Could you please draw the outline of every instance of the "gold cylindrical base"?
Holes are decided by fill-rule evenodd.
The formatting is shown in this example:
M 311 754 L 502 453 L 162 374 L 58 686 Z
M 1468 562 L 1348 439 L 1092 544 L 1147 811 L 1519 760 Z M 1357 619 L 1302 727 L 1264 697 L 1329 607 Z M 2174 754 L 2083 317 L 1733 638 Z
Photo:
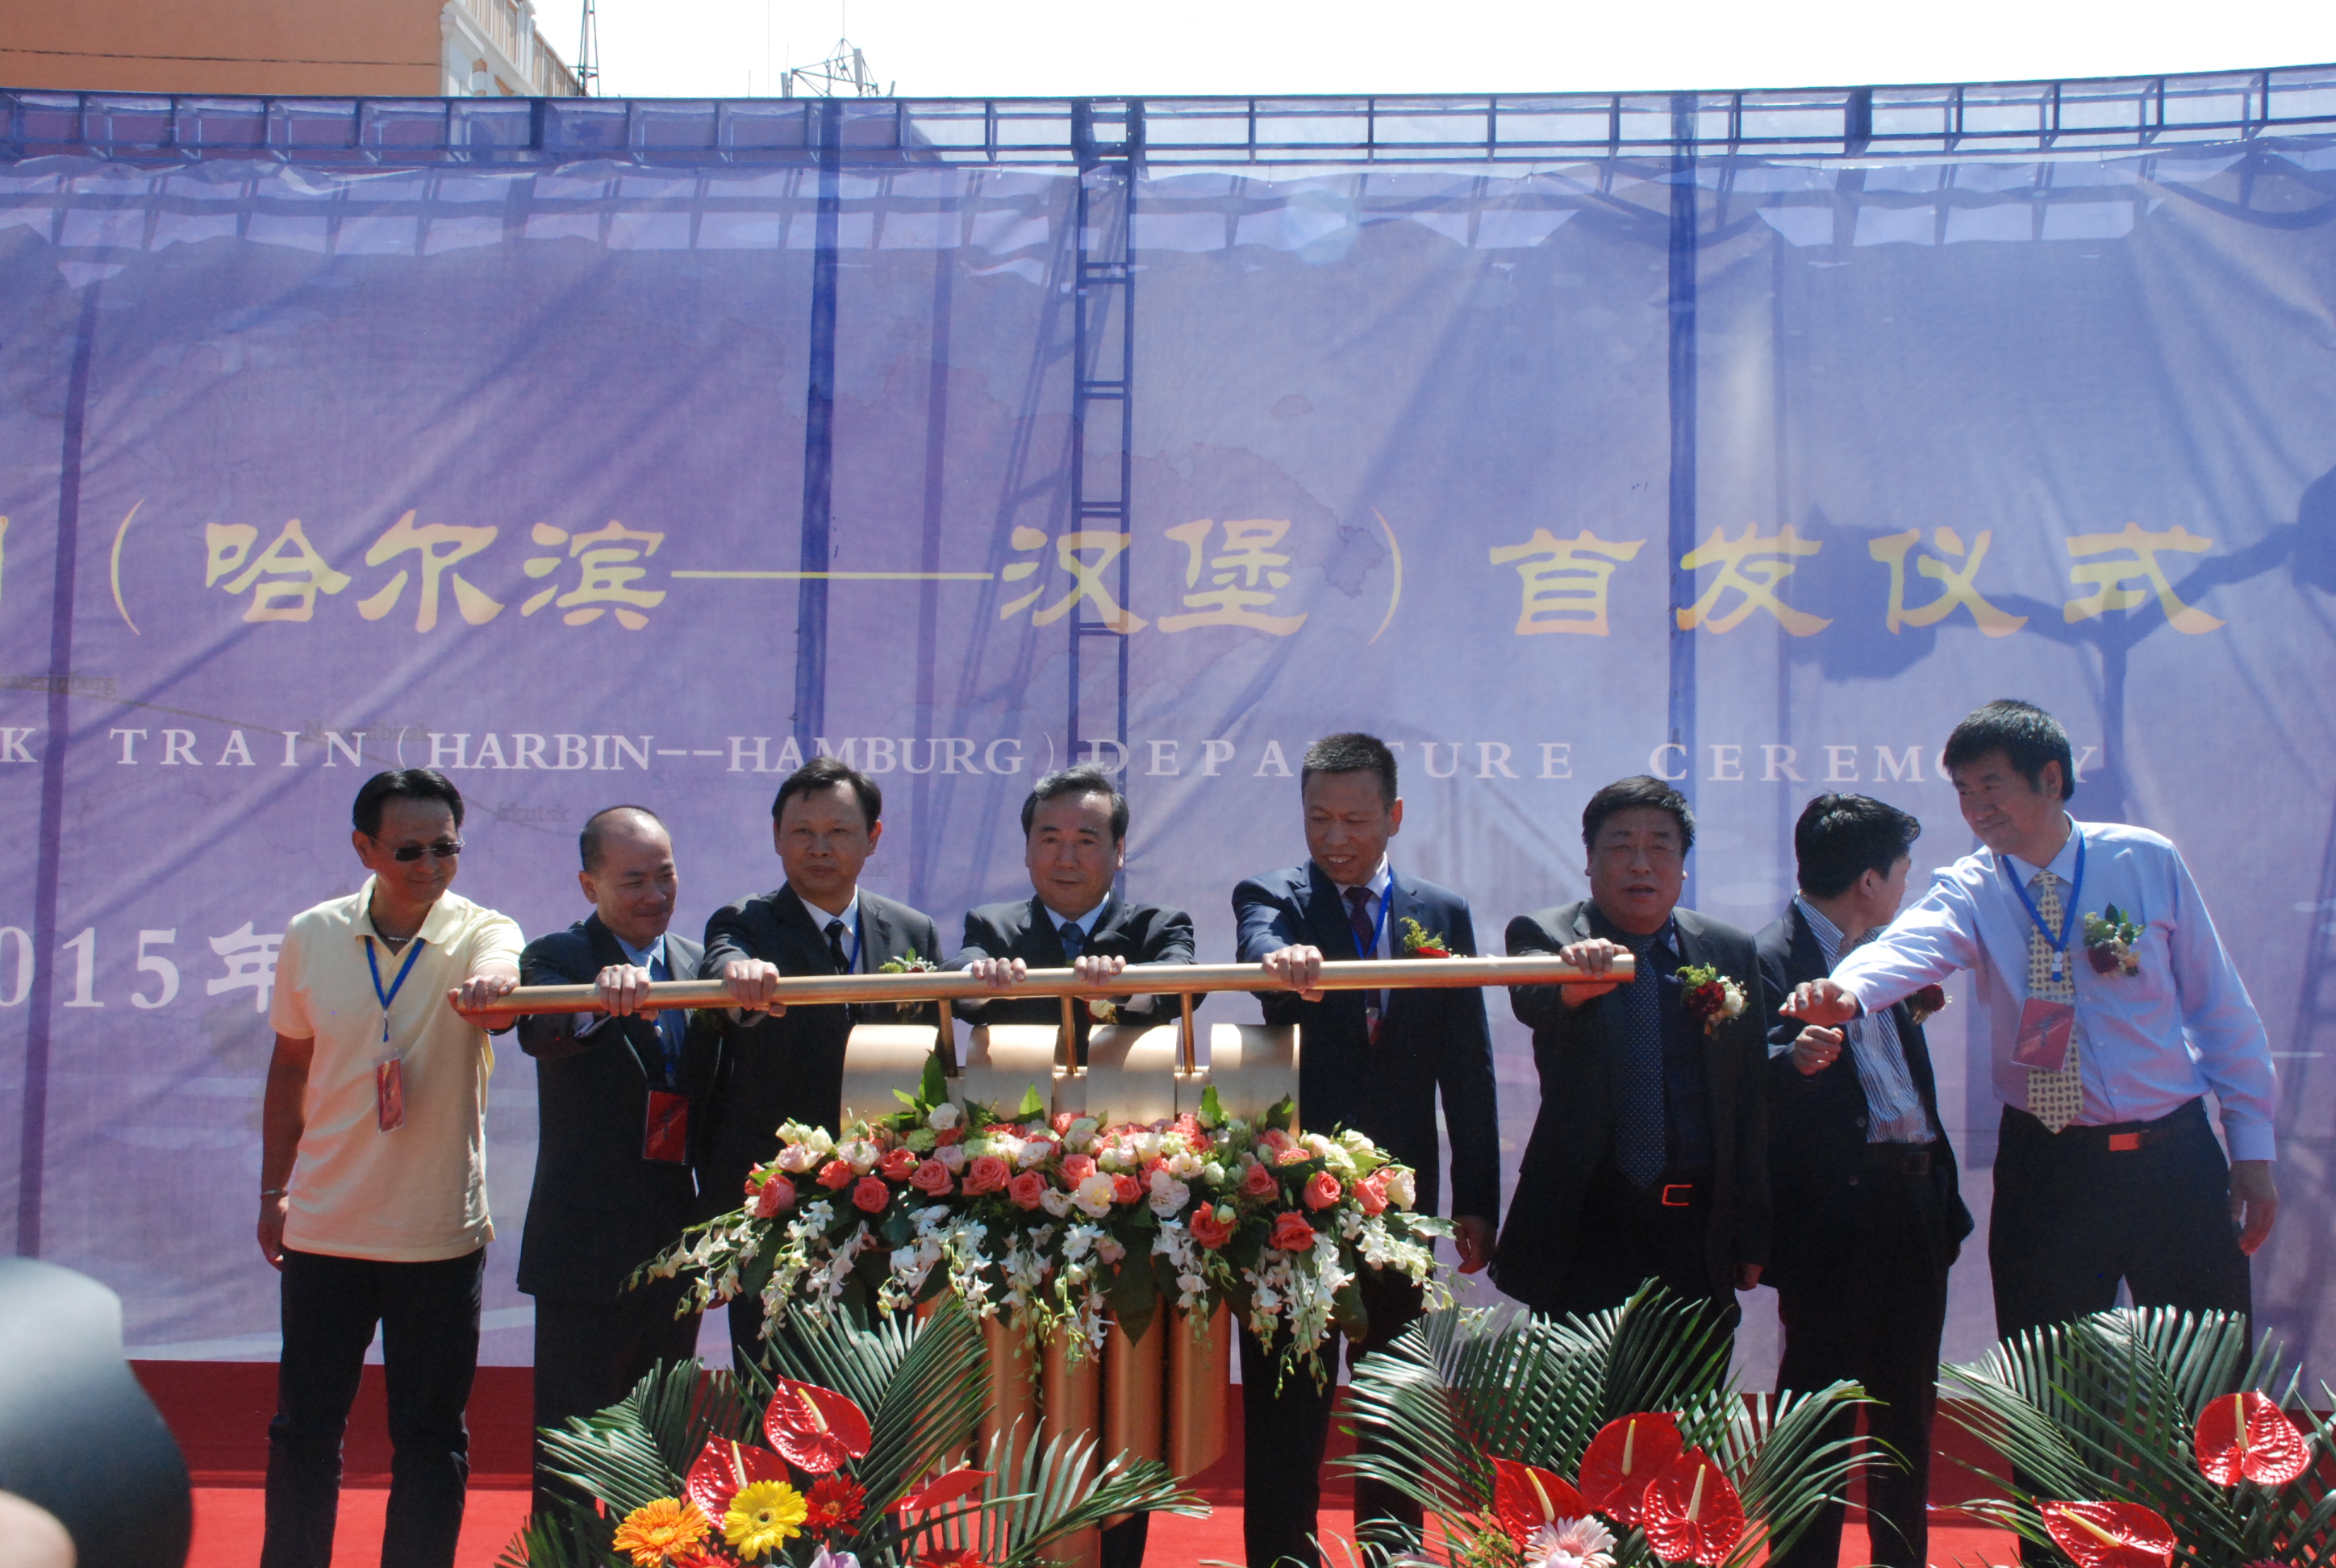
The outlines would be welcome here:
M 993 1439 L 1007 1435 L 1019 1448 L 1034 1441 L 1038 1424 L 1038 1388 L 1030 1338 L 1018 1328 L 1009 1328 L 1000 1315 L 984 1320 L 983 1329 L 988 1356 L 989 1408 L 980 1427 L 981 1449 L 975 1461 L 985 1465 Z
M 1109 1329 L 1103 1361 L 1104 1387 L 1101 1453 L 1106 1460 L 1124 1453 L 1133 1457 L 1158 1460 L 1163 1456 L 1164 1440 L 1163 1407 L 1165 1392 L 1166 1342 L 1171 1329 L 1171 1312 L 1159 1311 L 1141 1339 L 1133 1339 L 1114 1321 Z M 1122 1514 L 1107 1519 L 1106 1525 L 1116 1525 L 1130 1515 Z
M 1168 1329 L 1164 1347 L 1167 1358 L 1166 1463 L 1178 1477 L 1188 1480 L 1212 1466 L 1226 1450 L 1225 1425 L 1230 1387 L 1229 1358 L 1233 1338 L 1230 1310 L 1220 1305 L 1212 1319 L 1182 1311 L 1166 1312 L 1156 1328 Z
M 1096 1433 L 1102 1418 L 1102 1368 L 1095 1355 L 1084 1352 L 1075 1359 L 1070 1352 L 1075 1328 L 1059 1328 L 1045 1341 L 1040 1378 L 1046 1436 L 1050 1441 Z M 1062 1538 L 1047 1548 L 1047 1560 L 1065 1568 L 1098 1568 L 1100 1558 L 1099 1531 L 1090 1528 Z M 1101 1455 L 1091 1455 L 1083 1475 L 1090 1479 L 1099 1471 Z

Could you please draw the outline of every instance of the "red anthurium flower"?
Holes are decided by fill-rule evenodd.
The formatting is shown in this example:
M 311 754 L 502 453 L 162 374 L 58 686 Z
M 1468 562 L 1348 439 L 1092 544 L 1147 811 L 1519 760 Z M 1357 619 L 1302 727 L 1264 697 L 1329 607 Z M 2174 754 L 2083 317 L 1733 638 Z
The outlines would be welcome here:
M 780 1378 L 765 1415 L 764 1430 L 775 1449 L 798 1468 L 816 1475 L 838 1469 L 847 1459 L 867 1456 L 873 1437 L 867 1417 L 852 1399 L 832 1390 L 791 1379 Z
M 2042 1502 L 2039 1511 L 2051 1539 L 2081 1568 L 2168 1568 L 2175 1547 L 2173 1529 L 2159 1514 L 2145 1506 L 2125 1502 Z
M 1646 1490 L 1640 1507 L 1640 1524 L 1656 1552 L 1669 1561 L 1718 1565 L 1743 1538 L 1746 1522 L 1739 1495 L 1721 1467 L 1700 1450 L 1688 1450 L 1665 1467 Z
M 1604 1427 L 1587 1446 L 1579 1469 L 1580 1488 L 1591 1507 L 1627 1526 L 1640 1524 L 1640 1501 L 1656 1475 L 1682 1453 L 1684 1444 L 1674 1417 L 1669 1413 L 1640 1413 L 1619 1418 Z
M 2309 1450 L 2300 1432 L 2276 1404 L 2263 1395 L 2253 1391 L 2223 1397 L 2211 1402 L 2199 1417 L 2195 1434 L 2195 1455 L 2204 1475 L 2219 1485 L 2233 1486 L 2244 1479 L 2269 1486 L 2283 1485 L 2301 1475 L 2309 1464 Z
M 961 1466 L 940 1475 L 923 1487 L 902 1497 L 894 1506 L 899 1509 L 922 1511 L 939 1507 L 978 1490 L 981 1483 L 989 1478 L 993 1472 Z
M 1492 1461 L 1495 1473 L 1494 1505 L 1496 1519 L 1514 1542 L 1521 1545 L 1542 1525 L 1563 1519 L 1586 1517 L 1592 1510 L 1574 1486 L 1554 1472 L 1495 1456 Z
M 780 1456 L 769 1450 L 717 1437 L 707 1440 L 689 1470 L 684 1485 L 687 1497 L 714 1524 L 718 1537 L 721 1522 L 736 1493 L 747 1485 L 763 1480 L 792 1482 L 791 1472 Z

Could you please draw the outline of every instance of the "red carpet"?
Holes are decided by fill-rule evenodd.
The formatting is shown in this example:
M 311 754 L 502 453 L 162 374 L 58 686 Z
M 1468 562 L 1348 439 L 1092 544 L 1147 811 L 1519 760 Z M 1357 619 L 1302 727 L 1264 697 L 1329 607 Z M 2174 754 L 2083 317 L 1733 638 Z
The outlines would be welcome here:
M 262 1531 L 266 1427 L 275 1399 L 273 1363 L 139 1362 L 134 1368 L 179 1439 L 195 1478 L 195 1530 L 189 1568 L 248 1568 L 257 1561 Z M 526 1515 L 530 1373 L 525 1368 L 482 1368 L 470 1409 L 473 1476 L 458 1559 L 461 1568 L 491 1568 Z M 335 1568 L 371 1568 L 377 1563 L 390 1463 L 379 1367 L 367 1367 L 350 1429 Z M 1195 1483 L 1215 1513 L 1203 1520 L 1162 1515 L 1153 1520 L 1146 1562 L 1153 1568 L 1183 1568 L 1212 1562 L 1239 1563 L 1241 1553 L 1240 1437 L 1236 1399 L 1229 1453 Z M 1958 1465 L 1945 1460 L 1934 1466 L 1932 1561 L 1939 1568 L 2001 1568 L 2017 1561 L 2010 1535 L 1964 1523 L 1953 1505 L 1977 1494 L 1971 1479 Z M 1343 1536 L 1351 1519 L 1351 1487 L 1335 1472 L 1326 1481 L 1322 1525 Z M 1854 1512 L 1840 1559 L 1845 1568 L 1869 1561 L 1864 1531 Z M 1942 1420 L 1939 1438 L 1951 1450 L 1963 1439 Z M 1351 1452 L 1351 1441 L 1333 1432 L 1331 1453 Z

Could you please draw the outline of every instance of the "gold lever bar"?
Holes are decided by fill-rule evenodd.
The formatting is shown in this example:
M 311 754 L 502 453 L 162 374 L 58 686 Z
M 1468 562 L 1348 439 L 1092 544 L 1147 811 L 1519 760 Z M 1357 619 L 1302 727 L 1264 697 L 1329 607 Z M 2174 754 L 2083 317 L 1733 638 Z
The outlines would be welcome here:
M 1070 968 L 1029 970 L 1026 978 L 1003 990 L 954 970 L 782 978 L 777 982 L 777 1000 L 787 1006 L 1053 997 L 1067 998 L 1272 991 L 1288 989 L 1257 964 L 1132 965 L 1103 988 L 1086 985 Z M 1322 990 L 1460 988 L 1557 984 L 1588 979 L 1582 971 L 1552 956 L 1530 956 L 1325 961 L 1319 983 Z M 501 1018 L 533 1014 L 599 1010 L 593 985 L 521 987 L 474 1017 Z M 727 994 L 720 979 L 653 982 L 641 1011 L 728 1006 Z M 1605 978 L 1627 981 L 1635 973 L 1630 957 L 1621 955 Z

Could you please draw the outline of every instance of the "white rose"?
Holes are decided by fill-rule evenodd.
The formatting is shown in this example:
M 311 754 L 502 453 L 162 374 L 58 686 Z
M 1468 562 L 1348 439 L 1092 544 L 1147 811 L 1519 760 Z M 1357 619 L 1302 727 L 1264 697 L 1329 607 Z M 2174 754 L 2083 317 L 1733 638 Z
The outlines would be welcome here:
M 1191 1193 L 1188 1185 L 1169 1176 L 1165 1171 L 1154 1172 L 1149 1203 L 1153 1213 L 1163 1219 L 1170 1219 L 1181 1213 L 1190 1199 Z
M 1145 1130 L 1135 1133 L 1131 1139 L 1138 1163 L 1145 1163 L 1160 1154 L 1163 1144 L 1163 1135 L 1155 1131 Z
M 959 1125 L 962 1119 L 962 1112 L 956 1104 L 945 1101 L 932 1106 L 927 1115 L 927 1125 L 936 1131 L 947 1131 Z
M 873 1168 L 879 1158 L 879 1152 L 873 1144 L 865 1140 L 855 1140 L 838 1146 L 837 1154 L 847 1162 L 857 1174 L 865 1174 Z
M 1135 1163 L 1129 1150 L 1120 1144 L 1113 1144 L 1105 1148 L 1095 1156 L 1099 1168 L 1106 1171 L 1118 1172 L 1130 1170 Z
M 1188 1180 L 1203 1171 L 1203 1164 L 1198 1156 L 1188 1150 L 1180 1150 L 1169 1156 L 1166 1166 L 1168 1174 L 1180 1179 Z
M 1028 1169 L 1043 1164 L 1053 1153 L 1053 1146 L 1047 1140 L 1033 1139 L 1020 1144 L 1014 1153 L 1015 1163 L 1018 1168 Z
M 1398 1168 L 1390 1172 L 1387 1177 L 1386 1188 L 1389 1202 L 1398 1208 L 1408 1211 L 1413 1207 L 1416 1197 L 1416 1174 L 1408 1168 Z
M 791 1174 L 799 1174 L 814 1170 L 822 1161 L 821 1152 L 808 1144 L 792 1142 L 780 1150 L 776 1162 L 782 1170 Z
M 1203 1181 L 1212 1187 L 1222 1187 L 1227 1180 L 1227 1170 L 1221 1162 L 1211 1160 L 1202 1166 L 1201 1173 Z
M 1078 1208 L 1091 1216 L 1100 1218 L 1108 1215 L 1114 1204 L 1115 1187 L 1110 1176 L 1098 1171 L 1081 1181 L 1071 1196 Z

